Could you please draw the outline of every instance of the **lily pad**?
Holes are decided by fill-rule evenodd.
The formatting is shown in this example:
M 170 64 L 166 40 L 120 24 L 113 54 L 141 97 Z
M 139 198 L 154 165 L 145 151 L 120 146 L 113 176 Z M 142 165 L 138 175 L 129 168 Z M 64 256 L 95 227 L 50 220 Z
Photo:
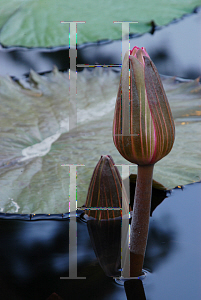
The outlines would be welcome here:
M 108 1 L 106 0 L 100 1 L 86 0 L 88 1 L 76 0 L 72 1 L 60 0 L 48 0 L 48 2 L 43 0 L 11 0 L 9 1 L 1 0 L 0 19 L 0 42 L 7 46 L 16 45 L 30 47 L 49 47 L 67 45 L 68 41 L 69 25 L 60 23 L 60 21 L 85 21 L 86 24 L 77 24 L 77 40 L 78 44 L 105 39 L 120 39 L 122 35 L 121 24 L 113 24 L 113 21 L 137 21 L 139 24 L 130 24 L 130 33 L 142 33 L 150 31 L 152 27 L 153 21 L 159 26 L 166 25 L 176 18 L 180 18 L 185 14 L 191 13 L 195 7 L 200 5 L 200 0 L 182 1 L 184 0 L 171 0 L 135 1 L 129 0 L 125 1 L 117 0 Z
M 112 125 L 117 89 L 119 83 L 120 73 L 116 73 L 109 69 L 102 69 L 98 68 L 92 71 L 85 70 L 77 74 L 77 127 L 69 131 L 69 73 L 60 73 L 55 67 L 53 72 L 45 76 L 41 76 L 31 70 L 29 84 L 25 82 L 15 82 L 9 77 L 0 77 L 0 188 L 0 211 L 14 213 L 62 213 L 68 211 L 69 191 L 69 167 L 62 167 L 61 164 L 84 164 L 86 167 L 77 167 L 77 187 L 78 207 L 85 203 L 88 187 L 94 168 L 102 154 L 108 154 L 112 156 L 116 164 L 129 164 L 119 153 L 114 146 L 112 136 Z M 164 78 L 163 82 L 169 100 L 176 126 L 176 139 L 171 153 L 156 164 L 154 170 L 154 179 L 168 189 L 201 180 L 201 86 L 198 80 L 181 82 L 174 78 Z M 137 173 L 137 168 L 134 164 L 130 169 L 131 173 Z M 71 76 L 76 76 L 72 72 Z

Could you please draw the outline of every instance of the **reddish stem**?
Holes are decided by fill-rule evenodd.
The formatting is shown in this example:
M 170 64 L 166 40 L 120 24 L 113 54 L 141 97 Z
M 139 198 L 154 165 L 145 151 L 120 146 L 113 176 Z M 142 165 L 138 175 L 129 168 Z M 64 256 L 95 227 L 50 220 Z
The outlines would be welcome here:
M 142 271 L 147 241 L 149 225 L 150 209 L 151 204 L 152 186 L 152 180 L 154 165 L 148 165 L 144 166 L 138 166 L 137 182 L 136 185 L 134 201 L 133 213 L 131 225 L 130 240 L 130 277 L 136 277 L 142 274 Z

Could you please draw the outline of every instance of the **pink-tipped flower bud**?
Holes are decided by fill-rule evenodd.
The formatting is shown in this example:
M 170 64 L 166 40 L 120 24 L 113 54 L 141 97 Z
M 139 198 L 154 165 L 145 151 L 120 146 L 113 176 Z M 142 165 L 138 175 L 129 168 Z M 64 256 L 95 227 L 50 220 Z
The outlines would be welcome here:
M 133 163 L 140 165 L 154 164 L 165 156 L 171 151 L 175 137 L 175 129 L 174 122 L 169 104 L 158 72 L 154 64 L 147 53 L 145 48 L 134 47 L 131 51 L 125 54 L 117 97 L 113 125 L 113 138 L 115 146 L 124 158 Z

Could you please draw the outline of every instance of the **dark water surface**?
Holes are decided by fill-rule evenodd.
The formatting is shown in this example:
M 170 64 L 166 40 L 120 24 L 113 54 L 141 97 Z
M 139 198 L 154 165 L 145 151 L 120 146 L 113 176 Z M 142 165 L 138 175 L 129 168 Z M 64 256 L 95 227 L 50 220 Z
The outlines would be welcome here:
M 126 300 L 126 294 L 123 286 L 117 285 L 112 277 L 107 277 L 99 265 L 91 244 L 86 222 L 80 217 L 83 212 L 79 210 L 77 220 L 78 275 L 87 279 L 69 280 L 63 280 L 59 278 L 69 276 L 69 221 L 68 214 L 47 216 L 43 215 L 33 216 L 32 220 L 25 220 L 28 216 L 0 214 L 0 264 L 1 268 L 0 277 L 0 299 L 18 300 L 47 299 L 51 295 L 55 299 L 52 294 L 55 293 L 63 299 L 77 299 Z M 201 182 L 174 189 L 171 193 L 154 211 L 150 220 L 150 228 L 144 268 L 147 272 L 143 284 L 147 300 L 175 300 L 179 299 L 186 300 L 193 299 L 197 300 L 201 299 L 201 217 Z M 133 288 L 132 300 L 139 299 L 139 284 L 130 282 Z M 47 220 L 51 217 L 55 220 Z

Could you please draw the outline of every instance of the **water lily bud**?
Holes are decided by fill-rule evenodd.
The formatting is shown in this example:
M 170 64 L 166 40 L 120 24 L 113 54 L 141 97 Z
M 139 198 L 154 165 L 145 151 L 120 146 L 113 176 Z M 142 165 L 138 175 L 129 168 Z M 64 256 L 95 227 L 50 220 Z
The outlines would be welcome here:
M 116 103 L 113 125 L 113 138 L 115 146 L 123 157 L 130 162 L 142 165 L 154 164 L 168 154 L 172 148 L 175 136 L 175 128 L 173 119 L 169 104 L 158 72 L 154 64 L 147 53 L 145 48 L 134 47 L 131 52 L 127 51 L 125 55 L 122 67 L 122 71 Z
M 94 170 L 89 187 L 86 201 L 85 206 L 89 208 L 93 208 L 97 210 L 86 210 L 85 214 L 86 214 L 90 217 L 100 220 L 101 219 L 107 219 L 112 218 L 121 217 L 121 209 L 115 210 L 110 210 L 113 208 L 121 208 L 122 206 L 122 182 L 120 174 L 117 167 L 115 165 L 113 160 L 111 156 L 107 155 L 103 155 L 100 159 Z M 108 208 L 108 210 L 101 210 L 101 208 Z
M 120 174 L 111 156 L 107 155 L 102 155 L 94 170 L 90 183 L 87 197 L 85 205 L 90 210 L 85 210 L 85 216 L 88 215 L 87 226 L 93 248 L 100 265 L 107 276 L 119 277 L 120 273 L 119 269 L 121 265 L 121 232 L 122 220 L 121 215 L 122 199 L 127 202 L 127 209 L 129 206 L 124 187 L 122 188 L 122 182 Z M 122 197 L 122 190 L 123 192 L 124 197 Z M 112 209 L 116 207 L 116 211 Z

